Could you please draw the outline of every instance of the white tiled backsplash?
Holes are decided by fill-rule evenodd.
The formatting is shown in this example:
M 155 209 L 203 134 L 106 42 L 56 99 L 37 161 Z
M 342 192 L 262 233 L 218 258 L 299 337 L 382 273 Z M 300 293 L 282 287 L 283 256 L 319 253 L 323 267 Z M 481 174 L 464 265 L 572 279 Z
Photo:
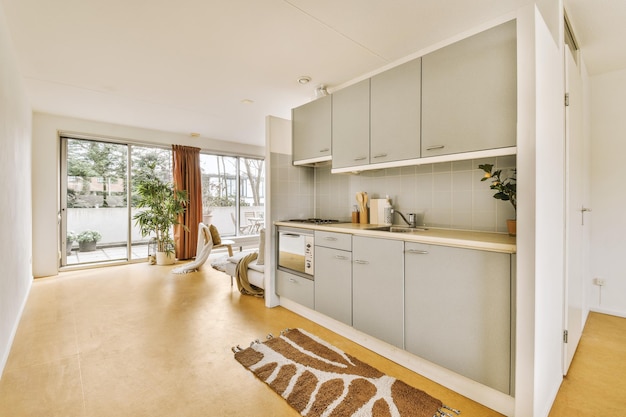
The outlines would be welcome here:
M 349 221 L 353 205 L 356 204 L 355 196 L 357 191 L 367 191 L 369 198 L 382 198 L 389 195 L 395 208 L 403 213 L 424 212 L 424 221 L 427 226 L 485 231 L 507 232 L 505 220 L 516 217 L 512 205 L 507 201 L 496 200 L 493 196 L 495 192 L 489 188 L 490 181 L 481 182 L 484 172 L 478 169 L 478 165 L 485 163 L 493 164 L 499 169 L 503 169 L 503 177 L 509 177 L 516 166 L 516 157 L 508 156 L 387 169 L 372 171 L 365 171 L 360 174 L 330 174 L 330 165 L 315 168 L 315 216 Z M 397 215 L 394 223 L 403 223 Z M 281 175 L 278 181 L 285 181 Z
M 314 216 L 314 168 L 308 167 L 292 166 L 292 156 L 288 154 L 271 153 L 270 167 L 271 189 L 271 220 L 284 220 L 294 218 L 308 218 Z

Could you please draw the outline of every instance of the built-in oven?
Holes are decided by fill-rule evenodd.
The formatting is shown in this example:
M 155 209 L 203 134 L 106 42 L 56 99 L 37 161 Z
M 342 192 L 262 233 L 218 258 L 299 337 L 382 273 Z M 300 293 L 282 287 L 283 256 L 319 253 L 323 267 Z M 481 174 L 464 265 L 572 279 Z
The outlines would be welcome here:
M 292 227 L 287 227 L 279 226 L 277 234 L 278 240 L 277 249 L 277 269 L 288 272 L 313 280 L 314 278 L 314 252 L 315 248 L 314 239 L 314 232 L 311 230 Z

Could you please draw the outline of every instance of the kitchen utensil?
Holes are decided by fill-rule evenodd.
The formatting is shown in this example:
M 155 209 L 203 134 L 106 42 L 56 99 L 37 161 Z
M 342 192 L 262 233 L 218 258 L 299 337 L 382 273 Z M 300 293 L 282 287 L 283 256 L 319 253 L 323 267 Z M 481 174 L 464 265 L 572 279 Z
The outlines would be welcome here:
M 368 224 L 369 222 L 369 211 L 367 206 L 368 198 L 367 194 L 366 192 L 362 192 L 362 208 L 360 212 L 360 223 L 363 224 Z

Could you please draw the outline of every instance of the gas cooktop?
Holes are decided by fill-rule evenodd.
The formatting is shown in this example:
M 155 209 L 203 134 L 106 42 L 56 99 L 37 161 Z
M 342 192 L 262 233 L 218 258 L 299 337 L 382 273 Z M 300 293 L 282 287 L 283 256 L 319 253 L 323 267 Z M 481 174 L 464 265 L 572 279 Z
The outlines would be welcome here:
M 309 218 L 305 219 L 290 219 L 286 221 L 291 222 L 302 223 L 315 224 L 324 224 L 335 223 L 339 223 L 339 220 L 333 219 L 310 218 Z

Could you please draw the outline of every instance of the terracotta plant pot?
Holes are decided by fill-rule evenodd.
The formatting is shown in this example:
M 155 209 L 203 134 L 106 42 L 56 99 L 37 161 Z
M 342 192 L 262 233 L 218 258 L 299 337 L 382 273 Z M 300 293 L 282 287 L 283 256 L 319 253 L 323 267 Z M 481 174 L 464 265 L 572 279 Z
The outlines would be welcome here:
M 508 219 L 507 222 L 508 234 L 511 236 L 516 236 L 516 219 Z

